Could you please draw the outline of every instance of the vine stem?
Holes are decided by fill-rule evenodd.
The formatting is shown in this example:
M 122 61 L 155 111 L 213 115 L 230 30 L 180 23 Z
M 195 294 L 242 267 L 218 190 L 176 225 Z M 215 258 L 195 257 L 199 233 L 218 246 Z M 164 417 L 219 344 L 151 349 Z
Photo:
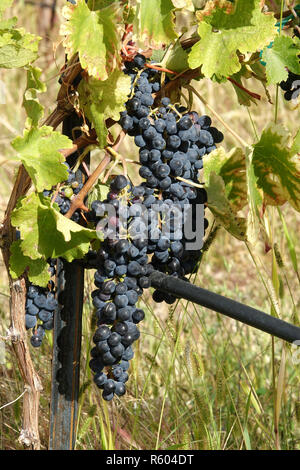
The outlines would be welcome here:
M 148 68 L 156 70 L 162 72 L 170 73 L 171 74 L 178 75 L 177 73 L 173 71 L 163 67 L 150 64 L 146 63 L 145 66 Z
M 11 341 L 19 370 L 23 380 L 25 392 L 23 398 L 23 404 L 22 427 L 19 438 L 19 442 L 27 448 L 33 450 L 40 450 L 40 442 L 38 425 L 39 405 L 40 392 L 42 387 L 39 377 L 35 370 L 26 338 L 25 319 L 26 281 L 25 274 L 16 280 L 11 278 L 9 267 L 10 251 L 10 247 L 15 237 L 15 229 L 11 226 L 10 219 L 11 213 L 15 206 L 17 201 L 23 194 L 27 192 L 30 186 L 30 178 L 28 184 L 28 175 L 23 165 L 21 165 L 7 206 L 1 232 L 2 238 L 2 244 L 1 249 L 8 276 L 10 292 L 10 327 L 8 336 Z
M 97 138 L 95 130 L 92 130 L 89 136 L 85 135 L 85 134 L 76 139 L 75 140 L 72 147 L 68 149 L 63 149 L 59 152 L 66 158 L 68 157 L 77 151 L 85 147 L 96 144 L 97 142 Z
M 88 208 L 84 204 L 84 200 L 88 194 L 91 189 L 97 181 L 100 175 L 103 173 L 110 163 L 112 159 L 116 157 L 118 148 L 126 134 L 123 130 L 122 130 L 115 143 L 112 147 L 106 147 L 105 149 L 106 155 L 94 171 L 90 176 L 85 184 L 79 193 L 72 199 L 71 207 L 64 217 L 71 218 L 73 214 L 76 210 L 81 209 L 87 212 Z
M 182 85 L 191 81 L 192 79 L 197 78 L 201 75 L 200 70 L 199 68 L 196 69 L 184 71 L 179 74 L 172 80 L 162 86 L 160 90 L 156 93 L 156 99 L 163 95 L 170 90 L 178 86 Z
M 242 139 L 223 119 L 208 103 L 198 92 L 195 88 L 190 85 L 186 85 L 185 87 L 189 90 L 191 90 L 197 97 L 210 111 L 222 124 L 234 137 L 243 147 L 248 147 L 248 146 L 247 142 Z
M 204 183 L 199 183 L 201 184 L 195 183 L 193 181 L 177 176 L 176 179 L 185 183 L 191 186 L 201 189 L 203 189 L 204 185 Z
M 88 209 L 83 202 L 85 198 L 91 189 L 97 181 L 101 173 L 103 173 L 111 161 L 111 156 L 106 154 L 104 158 L 94 171 L 90 176 L 85 184 L 79 193 L 72 200 L 71 206 L 69 210 L 64 217 L 71 218 L 74 212 L 79 209 L 83 210 L 88 213 Z
M 243 86 L 235 80 L 230 77 L 227 77 L 227 80 L 231 82 L 236 86 L 245 92 L 252 97 L 256 99 L 261 100 L 261 96 L 260 95 L 253 92 L 249 90 Z

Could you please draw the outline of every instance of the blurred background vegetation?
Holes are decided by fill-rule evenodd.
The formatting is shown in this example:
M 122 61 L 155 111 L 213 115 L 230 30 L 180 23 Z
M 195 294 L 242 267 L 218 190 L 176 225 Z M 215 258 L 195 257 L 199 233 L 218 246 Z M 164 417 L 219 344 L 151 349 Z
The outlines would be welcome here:
M 300 415 L 299 370 L 292 360 L 292 349 L 277 339 L 208 310 L 182 300 L 171 306 L 154 304 L 149 293 L 142 298 L 140 305 L 146 312 L 146 318 L 141 327 L 141 337 L 136 346 L 136 354 L 131 366 L 127 395 L 110 403 L 104 402 L 98 389 L 94 386 L 88 365 L 93 327 L 90 294 L 93 289 L 93 272 L 86 275 L 82 348 L 80 409 L 76 449 L 259 449 L 300 449 Z M 270 300 L 267 290 L 272 292 L 272 282 L 278 282 L 278 303 L 284 319 L 295 323 L 300 300 L 298 271 L 300 216 L 287 203 L 281 208 L 282 218 L 275 208 L 267 211 L 273 241 L 282 255 L 283 265 L 278 271 L 276 279 L 272 278 L 272 252 L 262 239 L 250 253 L 247 246 L 220 229 L 214 242 L 204 256 L 198 273 L 193 281 L 198 285 L 270 313 Z M 37 0 L 27 1 L 15 1 L 12 13 L 19 18 L 19 24 L 31 32 L 41 34 L 42 40 L 38 65 L 42 68 L 48 91 L 40 97 L 48 115 L 55 107 L 59 73 L 64 63 L 64 53 L 58 32 L 64 0 L 57 0 L 54 16 L 50 8 L 43 8 Z M 255 142 L 254 126 L 259 136 L 266 123 L 274 121 L 274 106 L 267 100 L 262 86 L 249 80 L 247 84 L 250 90 L 262 95 L 262 101 L 248 109 L 239 105 L 232 87 L 229 83 L 219 85 L 205 79 L 193 84 L 215 111 L 248 143 Z M 21 105 L 26 82 L 25 72 L 1 69 L 0 78 L 6 85 L 6 105 L 0 105 L 0 207 L 2 219 L 14 180 L 16 165 L 10 141 L 23 132 L 25 115 Z M 5 407 L 23 393 L 23 384 L 10 345 L 6 344 L 0 367 L 0 449 L 19 449 L 18 438 L 21 425 L 22 398 Z M 40 425 L 42 448 L 46 449 L 48 444 L 49 406 L 52 338 L 50 333 L 40 350 L 32 350 L 32 356 L 44 388 L 41 396 Z M 9 289 L 4 265 L 1 259 L 0 286 L 0 335 L 5 337 L 9 322 Z M 300 124 L 299 111 L 294 104 L 285 102 L 280 90 L 278 122 L 285 125 L 294 135 Z M 214 118 L 213 124 L 224 132 L 227 151 L 238 144 Z M 136 158 L 136 152 L 129 137 L 120 150 L 129 158 Z M 195 98 L 194 109 L 202 114 L 206 113 L 204 106 Z M 275 103 L 276 87 L 270 88 L 271 102 Z M 93 165 L 100 157 L 96 151 L 93 155 Z M 131 177 L 135 178 L 136 166 L 132 165 Z M 54 0 L 43 0 L 43 4 L 53 4 Z

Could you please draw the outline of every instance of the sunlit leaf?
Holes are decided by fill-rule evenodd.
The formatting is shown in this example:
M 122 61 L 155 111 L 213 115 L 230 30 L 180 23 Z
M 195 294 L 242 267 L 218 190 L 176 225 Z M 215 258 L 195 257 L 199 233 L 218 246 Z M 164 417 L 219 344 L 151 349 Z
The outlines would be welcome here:
M 234 4 L 221 0 L 215 1 L 208 1 L 204 10 L 197 12 L 199 22 L 198 29 L 198 33 L 201 39 L 193 46 L 189 56 L 189 64 L 192 69 L 202 66 L 201 71 L 207 77 L 211 77 L 215 75 L 218 77 L 226 77 L 238 72 L 241 66 L 237 52 L 244 54 L 255 51 L 263 47 L 271 41 L 275 36 L 277 32 L 275 26 L 276 20 L 272 14 L 266 14 L 261 12 L 261 2 L 258 0 L 236 0 Z
M 68 177 L 67 167 L 62 163 L 66 160 L 58 150 L 72 148 L 72 141 L 67 137 L 58 132 L 53 131 L 52 127 L 44 126 L 40 128 L 32 128 L 24 131 L 23 137 L 18 137 L 13 140 L 12 144 L 13 148 L 17 151 L 19 160 L 21 160 L 36 187 L 38 191 L 48 189 L 60 182 L 65 181 Z

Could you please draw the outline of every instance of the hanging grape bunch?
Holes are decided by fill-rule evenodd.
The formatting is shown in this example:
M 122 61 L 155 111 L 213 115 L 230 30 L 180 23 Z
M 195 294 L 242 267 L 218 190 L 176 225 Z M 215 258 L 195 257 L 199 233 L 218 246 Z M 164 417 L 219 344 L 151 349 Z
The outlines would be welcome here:
M 94 373 L 94 382 L 103 392 L 103 398 L 109 402 L 115 395 L 120 396 L 126 393 L 125 383 L 128 379 L 129 361 L 134 357 L 133 344 L 140 336 L 138 325 L 145 317 L 144 311 L 136 306 L 143 290 L 150 287 L 149 275 L 155 270 L 186 280 L 186 276 L 195 272 L 202 248 L 189 249 L 189 243 L 195 241 L 196 232 L 207 227 L 207 219 L 201 218 L 202 227 L 198 225 L 197 207 L 206 204 L 206 193 L 199 183 L 199 172 L 203 167 L 203 157 L 215 149 L 217 144 L 223 140 L 223 134 L 214 127 L 209 116 L 201 116 L 177 104 L 173 105 L 168 97 L 162 97 L 158 107 L 154 103 L 154 98 L 161 90 L 161 73 L 146 66 L 146 58 L 138 53 L 131 62 L 125 62 L 125 74 L 130 75 L 132 87 L 130 98 L 126 104 L 126 111 L 121 113 L 120 124 L 123 130 L 132 137 L 139 150 L 140 175 L 144 181 L 136 186 L 125 176 L 119 175 L 112 180 L 107 198 L 101 201 L 94 201 L 87 216 L 89 223 L 99 230 L 104 239 L 98 252 L 91 250 L 86 257 L 87 267 L 96 269 L 94 280 L 96 289 L 91 294 L 98 326 L 93 337 L 94 345 L 91 351 L 90 367 Z M 36 318 L 45 318 L 42 314 L 36 312 L 36 303 L 43 293 L 37 287 L 31 286 L 28 291 L 26 328 L 33 328 L 32 345 L 40 346 L 45 329 L 50 328 L 48 316 L 44 315 L 47 321 L 36 327 Z M 75 176 L 68 166 L 69 178 L 56 195 L 53 190 L 44 192 L 44 196 L 54 197 L 62 215 L 69 210 L 71 203 L 69 189 L 76 194 L 81 188 L 76 187 Z M 154 290 L 153 299 L 157 302 L 175 303 L 176 298 L 169 294 Z M 187 238 L 185 229 L 188 225 L 195 232 L 194 239 Z M 80 215 L 77 210 L 71 218 L 79 223 Z M 53 291 L 46 290 L 43 295 L 54 299 Z M 178 233 L 178 226 L 183 228 Z M 51 319 L 53 326 L 53 312 Z
M 134 138 L 135 144 L 139 147 L 140 175 L 145 181 L 140 185 L 134 186 L 123 176 L 116 177 L 111 184 L 110 191 L 105 201 L 95 201 L 92 205 L 92 217 L 97 224 L 105 223 L 106 229 L 104 242 L 97 256 L 99 264 L 95 276 L 95 284 L 97 288 L 92 295 L 99 327 L 94 334 L 95 346 L 92 350 L 92 358 L 90 365 L 95 374 L 94 381 L 103 392 L 103 399 L 111 400 L 115 394 L 120 396 L 126 392 L 124 384 L 128 379 L 129 360 L 133 357 L 132 343 L 139 338 L 140 334 L 136 325 L 144 318 L 144 312 L 136 307 L 139 296 L 143 293 L 143 289 L 150 286 L 149 276 L 154 269 L 181 278 L 195 271 L 201 251 L 187 251 L 186 246 L 187 241 L 182 235 L 178 239 L 172 236 L 176 230 L 175 209 L 185 209 L 181 214 L 183 226 L 187 214 L 195 212 L 196 206 L 206 202 L 206 193 L 198 184 L 198 172 L 203 166 L 202 158 L 216 148 L 215 144 L 223 141 L 223 134 L 211 125 L 211 119 L 207 116 L 200 116 L 195 112 L 190 112 L 178 105 L 173 106 L 167 97 L 162 98 L 160 108 L 153 110 L 154 100 L 152 95 L 160 91 L 160 73 L 145 66 L 146 58 L 138 53 L 132 62 L 125 62 L 125 73 L 131 77 L 133 93 L 126 105 L 126 110 L 121 115 L 120 123 L 124 131 Z M 127 222 L 126 238 L 119 238 L 114 230 L 119 224 L 120 212 Z M 152 296 L 156 302 L 164 301 L 171 304 L 177 299 L 171 295 L 156 291 Z M 116 216 L 109 217 L 108 205 L 116 210 Z M 168 224 L 169 236 L 165 235 L 162 224 Z M 147 212 L 146 220 L 142 215 L 141 205 Z

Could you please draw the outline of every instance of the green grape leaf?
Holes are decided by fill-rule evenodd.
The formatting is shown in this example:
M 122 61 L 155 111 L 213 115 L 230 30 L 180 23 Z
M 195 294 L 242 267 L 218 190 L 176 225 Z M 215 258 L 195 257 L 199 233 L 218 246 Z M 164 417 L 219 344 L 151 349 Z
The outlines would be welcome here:
M 282 126 L 271 124 L 262 132 L 260 140 L 254 146 L 253 156 L 252 161 L 255 175 L 257 178 L 257 185 L 263 190 L 264 194 L 265 203 L 272 205 L 281 205 L 287 201 L 298 211 L 300 211 L 300 170 L 299 159 L 295 152 L 299 144 L 299 132 L 297 135 L 292 146 L 289 148 L 289 134 Z
M 293 40 L 287 36 L 281 35 L 276 37 L 271 48 L 265 47 L 263 51 L 262 59 L 266 64 L 266 68 L 267 84 L 275 84 L 287 79 L 288 75 L 287 67 L 293 73 L 300 75 L 300 65 L 298 56 L 300 52 L 299 47 L 295 47 Z
M 14 29 L 17 23 L 17 17 L 15 17 L 5 20 L 1 20 L 0 18 L 0 31 L 2 31 Z M 4 33 L 0 33 L 0 35 L 2 34 Z
M 180 73 L 188 69 L 189 69 L 188 60 L 188 56 L 187 52 L 183 49 L 180 43 L 180 41 L 176 41 L 175 45 L 173 46 L 171 51 L 170 54 L 166 54 L 166 58 L 167 59 L 162 62 L 162 66 L 166 68 L 175 72 Z
M 32 194 L 20 200 L 12 214 L 11 220 L 14 227 L 18 227 L 21 233 L 21 248 L 24 255 L 29 257 L 34 260 L 43 257 L 46 259 L 62 257 L 70 262 L 76 259 L 80 259 L 89 251 L 90 240 L 98 238 L 95 230 L 91 230 L 81 226 L 63 216 L 58 210 L 58 206 L 55 204 L 51 205 L 50 198 L 45 197 L 41 194 L 32 193 Z M 98 233 L 98 236 L 102 234 Z
M 82 80 L 79 85 L 78 90 L 80 98 L 80 102 L 87 117 L 94 125 L 98 137 L 100 148 L 104 148 L 107 144 L 107 130 L 105 122 L 108 118 L 118 121 L 120 117 L 120 112 L 124 110 L 127 99 L 131 89 L 131 79 L 121 71 L 115 70 L 106 81 L 101 81 L 89 76 L 87 80 Z
M 215 217 L 217 222 L 236 238 L 240 240 L 246 240 L 246 218 L 238 217 L 236 211 L 230 202 L 226 195 L 226 188 L 222 177 L 213 171 L 209 172 L 209 179 L 207 184 L 205 187 L 207 194 L 207 205 Z
M 217 78 L 230 76 L 240 70 L 241 66 L 237 52 L 244 54 L 253 52 L 269 43 L 276 36 L 276 30 L 275 26 L 276 20 L 272 14 L 265 14 L 261 12 L 261 6 L 259 0 L 237 0 L 234 4 L 221 0 L 213 2 L 209 1 L 206 5 L 205 9 L 197 12 L 197 16 L 199 21 L 198 32 L 200 39 L 192 48 L 189 57 L 189 64 L 192 69 L 202 66 L 201 72 L 207 77 L 211 77 L 215 75 Z
M 245 156 L 243 152 L 240 148 L 233 148 L 228 154 L 223 147 L 219 147 L 219 148 L 210 153 L 207 159 L 204 160 L 204 181 L 209 180 L 209 174 L 213 171 L 218 175 L 222 177 L 225 187 L 225 194 L 232 207 L 235 211 L 241 210 L 247 203 L 247 190 L 246 175 Z
M 3 12 L 8 8 L 12 6 L 13 0 L 1 0 L 0 7 L 0 30 L 10 29 L 14 27 L 17 22 L 17 18 L 15 17 L 5 20 L 2 18 L 3 14 Z
M 11 256 L 10 257 L 10 273 L 13 279 L 18 278 L 26 271 L 27 271 L 28 278 L 34 285 L 38 285 L 42 287 L 46 287 L 51 277 L 51 275 L 48 269 L 49 267 L 47 261 L 43 258 L 33 260 L 29 257 L 23 254 L 21 245 L 23 241 L 19 240 L 12 243 L 10 247 Z
M 109 186 L 104 184 L 99 180 L 98 181 L 89 193 L 88 198 L 88 207 L 91 207 L 91 205 L 95 200 L 100 201 L 101 201 L 105 200 L 109 191 Z
M 110 73 L 120 65 L 121 61 L 120 48 L 121 50 L 120 35 L 117 29 L 117 24 L 118 2 L 98 11 L 91 11 L 86 4 L 84 0 L 78 0 L 77 5 L 66 5 L 63 10 L 66 20 L 61 29 L 61 34 L 65 36 L 64 45 L 69 58 L 78 52 L 80 62 L 83 68 L 87 70 L 88 74 L 100 80 L 105 80 L 109 77 Z
M 72 148 L 72 141 L 67 137 L 58 132 L 53 131 L 52 127 L 44 126 L 40 128 L 25 129 L 22 137 L 18 137 L 13 140 L 12 145 L 18 154 L 18 159 L 22 161 L 37 190 L 41 191 L 45 189 L 51 189 L 51 187 L 66 180 L 68 177 L 67 167 L 62 163 L 66 160 L 58 150 Z
M 44 109 L 42 105 L 38 102 L 37 94 L 46 91 L 46 85 L 40 80 L 40 76 L 42 72 L 40 68 L 34 67 L 29 67 L 27 71 L 27 86 L 24 94 L 23 101 L 23 105 L 26 111 L 27 115 L 27 120 L 26 127 L 38 126 L 38 124 L 44 113 Z
M 151 57 L 151 61 L 153 61 L 155 63 L 162 63 L 164 56 L 165 58 L 166 52 L 166 51 L 162 49 L 153 49 Z
M 134 32 L 135 40 L 142 43 L 144 47 L 149 46 L 153 48 L 159 48 L 164 44 L 168 44 L 177 38 L 177 35 L 174 28 L 174 6 L 171 0 L 137 0 L 137 8 L 134 26 Z
M 5 29 L 0 31 L 0 68 L 18 68 L 23 67 L 35 61 L 38 56 L 38 45 L 41 38 L 30 33 L 26 33 L 24 29 Z

